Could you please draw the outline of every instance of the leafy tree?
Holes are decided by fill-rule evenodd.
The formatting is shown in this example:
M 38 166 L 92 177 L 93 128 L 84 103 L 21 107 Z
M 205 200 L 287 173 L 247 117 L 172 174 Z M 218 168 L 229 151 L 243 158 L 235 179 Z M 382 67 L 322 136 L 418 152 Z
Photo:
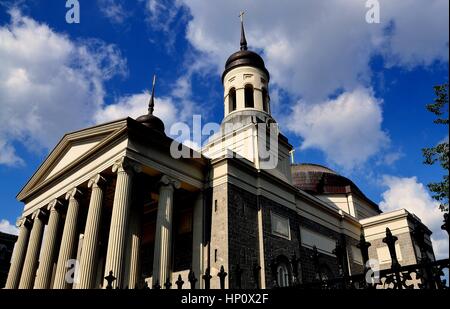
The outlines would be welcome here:
M 448 211 L 449 207 L 449 173 L 448 175 L 449 167 L 449 141 L 447 136 L 447 140 L 444 140 L 434 147 L 426 148 L 422 149 L 425 164 L 432 165 L 438 162 L 446 172 L 446 173 L 443 177 L 442 181 L 428 184 L 428 187 L 433 194 L 434 199 L 440 202 L 440 209 L 443 211 Z M 427 110 L 435 114 L 437 117 L 434 121 L 434 123 L 449 126 L 449 110 L 448 83 L 436 86 L 434 88 L 436 97 L 433 103 L 426 105 Z

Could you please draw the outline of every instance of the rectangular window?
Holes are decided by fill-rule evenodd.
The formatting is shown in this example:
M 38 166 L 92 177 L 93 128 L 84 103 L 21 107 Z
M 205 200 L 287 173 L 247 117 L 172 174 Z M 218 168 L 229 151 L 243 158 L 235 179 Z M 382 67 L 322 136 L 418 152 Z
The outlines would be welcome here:
M 312 249 L 315 245 L 319 252 L 333 256 L 336 256 L 332 253 L 336 246 L 336 240 L 328 236 L 303 227 L 300 228 L 302 246 Z
M 376 248 L 377 256 L 380 264 L 389 264 L 392 262 L 391 259 L 388 247 L 387 246 L 383 246 L 383 247 Z M 397 259 L 400 263 L 402 261 L 402 257 L 400 245 L 397 242 L 395 245 L 395 250 L 397 255 Z
M 272 234 L 288 239 L 290 239 L 291 238 L 290 231 L 289 219 L 276 214 L 272 212 L 271 213 L 271 222 Z

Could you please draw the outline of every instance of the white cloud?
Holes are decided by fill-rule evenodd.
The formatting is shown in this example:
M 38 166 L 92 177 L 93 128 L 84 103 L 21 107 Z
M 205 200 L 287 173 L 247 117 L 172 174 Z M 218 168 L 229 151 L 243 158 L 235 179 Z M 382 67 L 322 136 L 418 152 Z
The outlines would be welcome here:
M 398 151 L 394 151 L 388 152 L 381 157 L 376 163 L 378 166 L 383 165 L 391 166 L 400 159 L 406 155 L 400 150 L 396 150 Z
M 147 17 L 148 24 L 153 30 L 163 32 L 165 36 L 164 42 L 157 42 L 159 45 L 164 44 L 167 52 L 171 52 L 175 51 L 174 46 L 178 34 L 183 32 L 184 21 L 187 15 L 182 13 L 182 3 L 178 0 L 138 0 L 145 4 L 145 10 Z M 153 39 L 150 39 L 153 43 Z
M 103 106 L 104 93 L 104 82 L 117 74 L 126 74 L 126 63 L 115 46 L 106 44 L 98 40 L 72 41 L 65 35 L 57 33 L 47 26 L 21 14 L 19 10 L 10 10 L 11 22 L 0 27 L 0 140 L 5 147 L 0 147 L 0 164 L 15 164 L 21 161 L 14 148 L 14 143 L 20 143 L 33 152 L 51 147 L 65 133 L 92 123 L 92 113 Z
M 177 11 L 180 7 L 178 0 L 174 2 L 172 1 L 156 0 L 146 0 L 146 8 L 148 12 L 148 16 L 149 18 L 150 24 L 153 28 L 169 32 L 172 24 L 174 22 L 175 18 L 178 13 Z
M 199 57 L 200 61 L 208 61 L 214 64 L 218 72 L 222 70 L 226 59 L 230 54 L 238 49 L 239 36 L 238 11 L 244 9 L 247 13 L 245 21 L 248 41 L 253 50 L 261 50 L 272 76 L 272 81 L 294 94 L 300 94 L 307 100 L 323 100 L 337 90 L 351 91 L 356 86 L 369 83 L 371 78 L 370 61 L 373 55 L 381 54 L 393 65 L 408 66 L 427 65 L 435 61 L 448 61 L 448 27 L 442 26 L 448 24 L 448 8 L 449 4 L 447 0 L 433 0 L 426 3 L 411 0 L 391 1 L 381 1 L 381 24 L 368 24 L 365 20 L 367 9 L 364 1 L 333 0 L 327 1 L 295 1 L 287 0 L 273 1 L 265 0 L 244 2 L 239 0 L 215 1 L 181 0 L 188 8 L 193 18 L 188 23 L 187 39 L 199 51 L 205 53 L 206 57 Z
M 220 74 L 229 55 L 238 50 L 240 31 L 238 13 L 241 9 L 246 11 L 245 21 L 247 38 L 250 48 L 262 55 L 271 74 L 271 95 L 277 95 L 278 88 L 288 92 L 288 97 L 302 98 L 293 108 L 294 116 L 286 113 L 291 110 L 282 104 L 273 104 L 272 111 L 279 119 L 281 128 L 288 128 L 304 140 L 302 148 L 315 148 L 324 152 L 330 163 L 349 169 L 362 165 L 375 156 L 381 157 L 380 151 L 390 144 L 390 139 L 382 128 L 382 106 L 370 91 L 362 91 L 361 88 L 371 88 L 373 74 L 370 63 L 374 56 L 381 55 L 387 66 L 398 66 L 408 69 L 437 62 L 448 63 L 448 27 L 442 27 L 448 24 L 448 0 L 432 0 L 426 3 L 411 0 L 391 1 L 380 1 L 381 24 L 368 24 L 365 20 L 367 10 L 365 1 L 332 0 L 328 1 L 301 1 L 281 0 L 276 2 L 267 0 L 251 1 L 230 0 L 218 1 L 179 0 L 171 9 L 176 10 L 182 2 L 191 14 L 186 34 L 187 39 L 199 54 L 192 65 L 197 71 L 214 70 L 214 74 Z M 377 160 L 382 164 L 391 165 L 401 157 L 400 152 L 385 148 L 388 153 Z M 337 99 L 330 99 L 337 93 L 345 93 Z
M 335 99 L 330 100 L 313 105 L 307 104 L 302 101 L 298 102 L 292 109 L 292 113 L 284 121 L 287 125 L 287 129 L 301 136 L 303 140 L 300 149 L 314 148 L 324 152 L 329 162 L 340 165 L 347 170 L 351 170 L 361 165 L 389 144 L 390 140 L 387 134 L 381 129 L 382 117 L 381 101 L 373 97 L 371 90 L 363 88 L 359 88 L 351 92 L 343 93 Z
M 0 165 L 2 164 L 10 166 L 22 166 L 25 162 L 17 155 L 15 150 L 13 146 L 9 144 L 5 141 L 0 139 Z
M 123 8 L 123 4 L 121 0 L 97 0 L 98 5 L 100 10 L 112 23 L 119 24 L 123 23 L 125 20 L 129 15 L 125 9 Z
M 382 194 L 383 200 L 379 203 L 380 208 L 386 212 L 404 208 L 418 216 L 422 221 L 433 233 L 432 237 L 435 254 L 437 258 L 448 258 L 449 250 L 449 245 L 448 236 L 441 228 L 443 221 L 443 214 L 439 209 L 439 203 L 432 198 L 422 183 L 418 182 L 417 177 L 404 178 L 385 175 L 383 178 L 383 184 L 389 188 Z
M 127 117 L 136 118 L 147 113 L 147 109 L 150 96 L 149 92 L 145 92 L 140 94 L 135 94 L 118 99 L 116 103 L 105 106 L 101 109 L 98 110 L 94 117 L 96 123 L 102 123 Z M 154 115 L 160 118 L 164 122 L 166 129 L 170 128 L 170 125 L 177 121 L 177 109 L 171 98 L 167 97 L 155 98 L 155 106 Z
M 381 13 L 385 20 L 392 23 L 392 27 L 387 31 L 392 33 L 383 37 L 383 53 L 390 65 L 399 65 L 407 67 L 413 67 L 417 65 L 429 65 L 435 61 L 439 61 L 448 62 L 448 44 L 449 30 L 447 26 L 449 22 L 449 1 L 443 0 L 432 0 L 425 3 L 419 1 L 409 0 L 394 1 L 384 0 L 381 3 Z
M 8 220 L 3 219 L 1 220 L 0 221 L 0 232 L 6 233 L 9 234 L 18 235 L 18 229 L 15 225 L 11 224 Z

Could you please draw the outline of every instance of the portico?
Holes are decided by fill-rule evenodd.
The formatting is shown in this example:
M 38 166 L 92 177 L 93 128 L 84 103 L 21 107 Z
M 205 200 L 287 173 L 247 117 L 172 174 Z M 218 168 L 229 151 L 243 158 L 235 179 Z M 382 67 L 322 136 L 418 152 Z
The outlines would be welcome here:
M 169 148 L 172 141 L 163 132 L 148 127 L 143 123 L 129 118 L 66 135 L 17 197 L 25 203 L 25 208 L 21 219 L 19 237 L 7 282 L 6 288 L 38 289 L 100 288 L 106 286 L 103 279 L 112 270 L 116 278 L 113 287 L 132 288 L 143 285 L 145 280 L 150 284 L 163 284 L 167 281 L 171 281 L 174 270 L 187 272 L 192 269 L 202 272 L 203 226 L 203 196 L 206 159 L 175 160 L 171 158 Z M 189 249 L 174 257 L 174 242 L 190 240 Z

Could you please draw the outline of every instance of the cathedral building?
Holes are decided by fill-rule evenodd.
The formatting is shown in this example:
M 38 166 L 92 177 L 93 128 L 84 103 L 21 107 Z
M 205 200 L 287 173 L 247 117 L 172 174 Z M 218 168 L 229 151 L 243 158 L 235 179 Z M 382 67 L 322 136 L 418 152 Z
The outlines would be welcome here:
M 201 276 L 207 273 L 216 278 L 222 267 L 228 274 L 225 278 L 225 288 L 268 288 L 292 285 L 294 281 L 311 282 L 319 271 L 323 278 L 332 278 L 343 274 L 360 274 L 364 268 L 363 258 L 357 245 L 362 233 L 370 244 L 369 257 L 378 261 L 381 269 L 390 267 L 391 260 L 387 246 L 382 240 L 388 227 L 397 238 L 396 249 L 399 262 L 403 265 L 416 264 L 422 257 L 412 233 L 419 227 L 425 231 L 429 257 L 434 258 L 430 238 L 431 233 L 416 216 L 405 209 L 384 213 L 349 179 L 326 167 L 314 164 L 292 164 L 290 158 L 293 147 L 282 133 L 271 113 L 270 90 L 270 75 L 262 58 L 255 52 L 248 50 L 242 21 L 240 49 L 228 58 L 222 77 L 224 92 L 224 116 L 219 132 L 210 138 L 199 153 L 165 135 L 165 124 L 154 115 L 154 89 L 148 113 L 136 119 L 126 118 L 66 134 L 18 194 L 17 199 L 25 204 L 17 224 L 20 231 L 15 247 L 6 285 L 7 289 L 82 289 L 105 288 L 107 283 L 104 278 L 111 274 L 116 278 L 112 284 L 114 288 L 138 288 L 146 284 L 151 287 L 175 282 L 180 275 L 185 282 L 189 276 L 197 276 L 197 288 L 206 288 Z M 340 267 L 335 254 L 338 243 L 344 251 L 345 268 Z M 189 157 L 175 158 L 172 153 L 173 147 L 189 153 Z M 211 288 L 219 288 L 219 280 L 211 280 Z

